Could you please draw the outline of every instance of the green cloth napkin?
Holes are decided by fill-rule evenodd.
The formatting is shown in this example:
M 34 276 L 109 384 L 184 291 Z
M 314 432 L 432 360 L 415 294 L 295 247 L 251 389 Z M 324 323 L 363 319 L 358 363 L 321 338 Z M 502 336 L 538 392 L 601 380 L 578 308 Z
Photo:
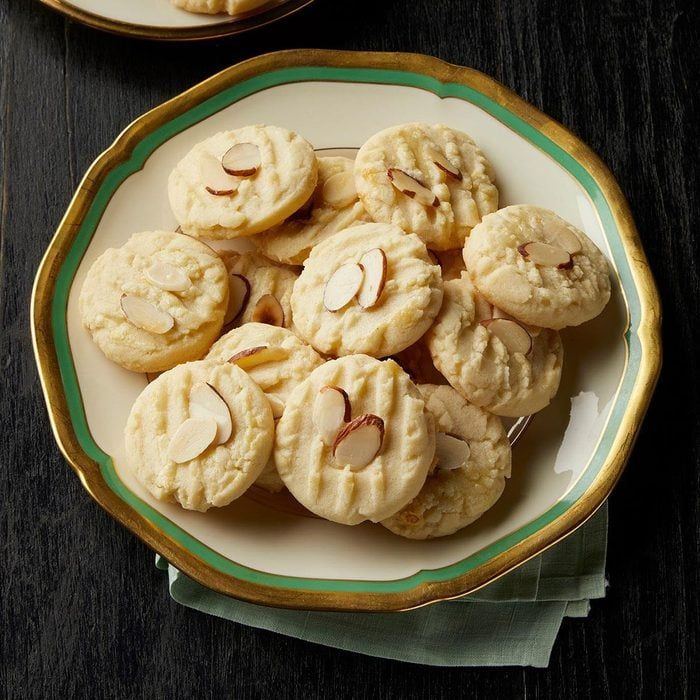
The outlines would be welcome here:
M 340 613 L 285 610 L 242 602 L 214 592 L 195 582 L 157 556 L 155 565 L 168 572 L 170 594 L 176 602 L 194 609 L 239 623 L 280 633 L 324 645 L 374 656 L 437 666 L 525 666 L 546 667 L 563 618 L 588 616 L 591 599 L 604 598 L 606 582 L 604 573 L 607 541 L 607 503 L 587 523 L 560 543 L 480 591 L 455 601 L 434 604 L 412 611 L 396 613 Z

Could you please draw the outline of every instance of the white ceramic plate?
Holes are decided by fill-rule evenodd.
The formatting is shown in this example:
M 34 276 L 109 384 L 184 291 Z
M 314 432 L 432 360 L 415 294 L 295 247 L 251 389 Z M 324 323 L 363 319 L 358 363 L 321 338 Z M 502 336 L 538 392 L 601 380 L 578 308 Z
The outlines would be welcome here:
M 171 0 L 41 0 L 44 4 L 85 24 L 117 33 L 146 38 L 173 40 L 212 38 L 237 33 L 267 24 L 292 13 L 313 2 L 313 0 L 268 0 L 259 7 L 233 17 L 226 14 L 212 15 L 188 12 L 172 5 Z
M 573 136 L 481 74 L 419 56 L 322 52 L 281 52 L 237 65 L 137 120 L 94 165 L 75 198 L 37 276 L 34 305 L 37 356 L 58 441 L 89 490 L 102 505 L 185 572 L 217 590 L 249 600 L 284 606 L 335 609 L 402 609 L 462 594 L 477 588 L 549 546 L 584 521 L 601 504 L 620 473 L 649 398 L 659 366 L 658 301 L 624 200 L 605 167 Z M 587 232 L 611 260 L 613 298 L 603 314 L 587 325 L 564 331 L 565 359 L 561 388 L 555 401 L 535 418 L 514 449 L 513 474 L 499 503 L 475 524 L 450 537 L 426 542 L 403 540 L 375 524 L 347 527 L 272 507 L 246 495 L 228 507 L 200 514 L 153 500 L 125 467 L 122 433 L 131 405 L 146 383 L 144 376 L 127 372 L 106 360 L 81 326 L 76 300 L 89 265 L 108 247 L 120 245 L 135 231 L 177 227 L 166 197 L 167 174 L 192 146 L 217 131 L 265 121 L 297 131 L 319 148 L 358 148 L 371 134 L 390 125 L 413 120 L 448 124 L 472 134 L 494 165 L 503 204 L 526 202 L 548 207 Z

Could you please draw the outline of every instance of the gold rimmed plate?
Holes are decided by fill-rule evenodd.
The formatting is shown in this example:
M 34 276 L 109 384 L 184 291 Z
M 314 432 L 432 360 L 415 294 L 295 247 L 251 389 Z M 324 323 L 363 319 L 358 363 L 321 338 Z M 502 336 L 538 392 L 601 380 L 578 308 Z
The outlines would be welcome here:
M 33 326 L 36 357 L 57 442 L 89 492 L 106 510 L 187 575 L 217 591 L 252 602 L 294 608 L 337 610 L 402 610 L 470 593 L 545 550 L 584 522 L 601 505 L 621 473 L 641 423 L 660 368 L 660 302 L 627 205 L 611 174 L 593 153 L 572 134 L 486 75 L 423 56 L 322 51 L 293 51 L 270 54 L 233 66 L 134 121 L 90 168 L 69 207 L 38 271 L 33 298 Z M 564 331 L 565 367 L 558 398 L 522 433 L 514 450 L 513 475 L 500 502 L 479 521 L 453 536 L 426 542 L 406 541 L 373 524 L 348 527 L 278 509 L 245 496 L 227 507 L 196 514 L 152 500 L 124 466 L 122 435 L 128 411 L 147 379 L 114 366 L 102 356 L 80 324 L 76 298 L 88 267 L 105 248 L 122 244 L 132 232 L 177 226 L 167 202 L 166 185 L 169 172 L 191 146 L 217 131 L 260 122 L 275 123 L 299 132 L 319 149 L 356 148 L 380 128 L 411 120 L 446 123 L 472 134 L 494 165 L 503 204 L 526 202 L 549 207 L 587 232 L 609 258 L 615 291 L 605 313 L 587 325 Z
M 268 0 L 258 7 L 234 16 L 223 14 L 214 15 L 189 12 L 173 6 L 170 0 L 38 0 L 45 5 L 69 18 L 94 28 L 131 37 L 170 41 L 184 41 L 217 38 L 237 34 L 266 25 L 290 15 L 311 4 L 314 0 Z

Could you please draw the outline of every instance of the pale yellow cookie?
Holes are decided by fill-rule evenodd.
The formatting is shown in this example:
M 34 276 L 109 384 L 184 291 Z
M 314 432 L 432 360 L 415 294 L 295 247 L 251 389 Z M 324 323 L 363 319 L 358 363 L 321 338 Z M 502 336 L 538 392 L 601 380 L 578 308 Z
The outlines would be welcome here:
M 106 250 L 91 266 L 81 290 L 79 303 L 82 322 L 104 354 L 122 367 L 136 372 L 158 372 L 201 356 L 220 333 L 228 300 L 228 284 L 225 266 L 216 253 L 206 245 L 185 235 L 166 231 L 136 233 L 120 248 Z
M 171 0 L 175 6 L 190 12 L 197 13 L 213 14 L 226 13 L 230 15 L 234 15 L 251 11 L 268 3 L 271 0 Z
M 372 223 L 356 226 L 337 233 L 314 247 L 301 275 L 295 283 L 291 301 L 294 324 L 300 335 L 321 352 L 335 356 L 359 353 L 382 357 L 398 352 L 419 339 L 431 324 L 440 307 L 442 296 L 442 283 L 439 267 L 432 262 L 424 245 L 417 236 L 405 234 L 394 225 Z M 358 293 L 338 309 L 343 294 L 351 294 L 359 279 Z M 352 277 L 348 280 L 343 279 L 348 270 Z
M 249 375 L 262 389 L 270 401 L 274 403 L 274 416 L 279 417 L 286 401 L 292 390 L 323 362 L 322 358 L 309 346 L 288 330 L 264 324 L 254 323 L 247 323 L 226 334 L 213 345 L 206 359 L 216 362 L 227 362 L 232 357 L 252 349 L 267 346 L 278 354 L 266 356 L 274 358 L 257 364 L 254 354 L 244 360 L 245 370 Z M 268 464 L 256 482 L 257 485 L 271 492 L 280 491 L 284 486 L 278 475 L 272 454 Z M 259 356 L 264 359 L 265 355 Z
M 246 363 L 245 369 L 252 378 L 263 390 L 266 394 L 273 393 L 284 401 L 299 382 L 305 379 L 323 360 L 316 351 L 300 339 L 292 332 L 286 329 L 258 323 L 247 323 L 230 331 L 214 343 L 206 357 L 207 360 L 222 363 L 228 362 L 231 357 L 243 351 L 253 348 L 266 346 L 279 351 L 275 358 L 258 363 L 253 359 Z M 268 354 L 268 358 L 274 355 Z
M 312 199 L 299 211 L 277 226 L 255 237 L 260 250 L 268 257 L 279 262 L 300 265 L 305 261 L 314 246 L 337 232 L 362 222 L 372 221 L 359 201 L 355 187 L 353 172 L 354 162 L 349 158 L 334 156 L 318 158 L 318 183 Z
M 450 535 L 473 522 L 494 505 L 501 495 L 511 472 L 511 449 L 501 420 L 469 402 L 450 386 L 420 385 L 419 389 L 426 402 L 427 409 L 435 419 L 437 435 L 436 464 L 417 497 L 397 513 L 380 523 L 396 534 L 412 539 L 426 539 Z
M 378 521 L 390 516 L 416 496 L 423 484 L 434 457 L 435 440 L 433 419 L 424 411 L 425 403 L 415 386 L 397 364 L 391 360 L 379 361 L 365 355 L 354 355 L 327 362 L 319 367 L 290 394 L 284 413 L 277 426 L 274 455 L 277 468 L 288 489 L 300 503 L 317 515 L 336 522 L 353 525 L 365 520 Z M 333 416 L 336 405 L 324 406 L 329 395 L 342 402 L 342 391 L 346 396 L 348 412 L 337 424 L 338 432 L 325 421 Z
M 126 453 L 129 465 L 138 479 L 156 499 L 177 502 L 187 509 L 202 511 L 226 505 L 243 494 L 262 471 L 269 458 L 274 432 L 272 412 L 264 393 L 243 370 L 231 364 L 219 364 L 200 361 L 181 365 L 161 375 L 147 386 L 134 403 L 125 430 Z
M 192 236 L 210 239 L 221 239 L 248 236 L 265 230 L 281 222 L 300 207 L 313 193 L 317 179 L 317 161 L 311 145 L 300 136 L 284 128 L 274 126 L 256 125 L 219 133 L 198 144 L 182 159 L 171 173 L 168 183 L 168 194 L 172 210 L 183 232 Z M 227 173 L 243 173 L 234 176 Z
M 584 233 L 549 210 L 529 205 L 513 205 L 490 215 L 474 229 L 464 248 L 464 258 L 470 277 L 482 295 L 492 303 L 525 323 L 548 328 L 560 329 L 566 326 L 578 325 L 598 315 L 609 301 L 611 290 L 608 265 L 602 253 Z
M 498 208 L 498 191 L 494 183 L 493 168 L 468 134 L 442 125 L 409 123 L 388 128 L 374 135 L 361 147 L 355 162 L 356 189 L 366 209 L 375 221 L 395 224 L 407 232 L 418 234 L 430 249 L 439 250 L 461 248 L 470 231 L 487 214 Z
M 563 355 L 561 339 L 556 331 L 523 326 L 512 319 L 497 318 L 500 312 L 481 299 L 466 275 L 460 279 L 445 282 L 443 306 L 433 326 L 426 335 L 425 339 L 436 367 L 452 386 L 471 402 L 498 415 L 514 417 L 532 414 L 548 405 L 558 389 L 562 369 Z
M 221 253 L 229 274 L 229 282 L 230 286 L 229 303 L 225 320 L 227 324 L 239 325 L 253 321 L 282 326 L 288 328 L 292 328 L 292 314 L 290 302 L 294 283 L 299 275 L 291 268 L 277 264 L 256 253 Z

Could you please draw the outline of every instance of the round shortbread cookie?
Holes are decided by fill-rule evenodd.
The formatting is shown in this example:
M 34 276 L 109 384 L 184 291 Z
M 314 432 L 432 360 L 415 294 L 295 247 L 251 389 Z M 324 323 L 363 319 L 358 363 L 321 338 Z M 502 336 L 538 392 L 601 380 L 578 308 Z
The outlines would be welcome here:
M 164 373 L 148 385 L 134 403 L 126 425 L 125 438 L 127 460 L 136 477 L 156 499 L 177 502 L 187 509 L 202 511 L 226 505 L 243 494 L 261 472 L 268 460 L 273 442 L 274 428 L 270 405 L 262 391 L 243 370 L 233 365 L 199 361 L 181 365 Z M 175 452 L 176 436 L 187 419 L 211 420 L 212 414 L 196 411 L 192 391 L 207 390 L 207 384 L 212 387 L 229 410 L 231 434 L 217 434 L 209 445 L 186 461 L 182 450 Z
M 213 344 L 205 359 L 219 363 L 226 363 L 233 356 L 248 349 L 266 346 L 279 352 L 275 355 L 267 355 L 273 358 L 256 364 L 254 360 L 247 365 L 246 371 L 266 394 L 270 393 L 274 394 L 284 401 L 299 382 L 305 379 L 323 360 L 318 353 L 289 330 L 261 323 L 247 323 L 228 332 Z
M 494 183 L 494 173 L 490 164 L 471 138 L 466 134 L 443 125 L 409 123 L 388 128 L 374 135 L 361 148 L 354 163 L 357 190 L 364 206 L 375 221 L 395 224 L 408 233 L 417 233 L 430 249 L 445 250 L 462 247 L 472 228 L 479 223 L 482 217 L 498 208 L 498 191 Z M 415 195 L 406 195 L 416 190 L 406 189 L 395 175 L 395 170 L 401 171 L 423 186 Z
M 537 326 L 557 329 L 582 323 L 598 315 L 609 301 L 611 290 L 608 265 L 602 253 L 584 233 L 549 210 L 529 205 L 513 205 L 486 217 L 473 231 L 464 248 L 464 258 L 470 277 L 483 296 L 492 303 L 523 322 Z M 555 261 L 560 258 L 564 261 L 559 268 Z M 527 246 L 534 241 L 535 247 Z
M 284 413 L 277 426 L 274 455 L 278 470 L 286 486 L 298 501 L 315 514 L 335 522 L 352 525 L 368 520 L 378 521 L 390 516 L 416 496 L 423 484 L 433 459 L 435 448 L 434 422 L 424 409 L 425 403 L 420 393 L 400 367 L 392 360 L 380 361 L 365 355 L 354 355 L 327 362 L 319 367 L 293 391 L 287 401 Z M 369 413 L 383 422 L 383 439 L 376 455 L 364 466 L 341 466 L 339 460 L 340 444 L 335 449 L 324 442 L 316 420 L 316 403 L 323 387 L 338 387 L 346 393 L 353 421 Z
M 206 359 L 215 362 L 227 362 L 232 356 L 252 348 L 266 346 L 279 350 L 278 357 L 249 367 L 245 370 L 276 406 L 278 411 L 294 388 L 302 381 L 317 367 L 323 363 L 322 358 L 310 347 L 289 330 L 259 323 L 247 323 L 223 335 L 212 347 Z M 273 493 L 281 490 L 284 486 L 277 472 L 274 462 L 274 454 L 255 484 Z
M 221 331 L 228 302 L 228 284 L 225 266 L 217 254 L 206 245 L 185 235 L 166 231 L 135 233 L 122 247 L 106 250 L 93 264 L 88 272 L 80 293 L 79 304 L 82 322 L 98 346 L 108 358 L 126 369 L 139 372 L 160 372 L 181 363 L 201 357 Z
M 525 327 L 512 320 L 508 320 L 519 334 L 530 340 L 531 348 L 526 352 L 507 347 L 505 343 L 488 324 L 493 321 L 493 311 L 488 303 L 481 299 L 466 275 L 459 279 L 444 283 L 444 299 L 442 308 L 433 326 L 426 335 L 426 341 L 436 367 L 453 387 L 471 402 L 498 415 L 516 417 L 532 414 L 547 406 L 557 391 L 562 371 L 563 349 L 559 333 L 553 330 Z M 488 313 L 482 311 L 485 304 Z
M 317 179 L 317 161 L 311 145 L 300 136 L 284 128 L 273 126 L 256 125 L 219 133 L 196 145 L 177 165 L 169 177 L 168 192 L 171 207 L 183 232 L 199 238 L 217 239 L 247 236 L 263 231 L 281 222 L 300 207 L 313 193 Z M 223 169 L 222 160 L 232 147 L 244 144 L 256 153 L 252 158 L 255 172 L 248 176 L 228 176 Z M 246 155 L 243 165 L 250 165 Z M 213 194 L 209 189 L 222 194 Z
M 230 294 L 226 320 L 227 324 L 241 325 L 253 321 L 257 321 L 274 325 L 281 325 L 286 328 L 292 328 L 292 314 L 290 301 L 294 284 L 299 275 L 293 270 L 275 263 L 256 253 L 223 253 L 222 257 L 229 273 Z M 241 276 L 245 280 L 241 287 Z
M 433 264 L 424 245 L 417 236 L 405 234 L 393 225 L 372 223 L 356 226 L 337 233 L 314 247 L 301 275 L 295 283 L 291 301 L 294 323 L 298 333 L 319 351 L 334 356 L 363 353 L 377 357 L 383 357 L 398 352 L 419 339 L 429 327 L 439 310 L 442 298 L 442 283 L 439 266 Z M 376 303 L 368 308 L 362 307 L 356 297 L 341 308 L 330 312 L 327 305 L 330 284 L 335 292 L 335 275 L 341 266 L 360 263 L 365 253 L 381 248 L 386 260 L 383 285 Z M 376 271 L 365 265 L 363 277 L 370 281 Z
M 439 447 L 436 452 L 437 462 L 417 497 L 397 513 L 380 523 L 396 534 L 412 539 L 426 539 L 449 535 L 472 523 L 494 505 L 501 495 L 511 472 L 511 449 L 501 419 L 470 403 L 450 386 L 420 385 L 419 389 L 426 401 L 427 410 L 433 415 L 438 433 L 437 440 L 441 440 L 440 433 L 467 442 L 469 455 L 461 467 L 455 465 L 459 458 L 447 468 L 441 467 Z
M 226 13 L 230 15 L 234 15 L 251 11 L 268 3 L 270 0 L 171 0 L 175 6 L 190 12 L 212 14 Z
M 255 240 L 261 251 L 268 257 L 279 262 L 300 265 L 305 261 L 314 246 L 337 232 L 362 222 L 372 221 L 358 198 L 355 188 L 353 173 L 354 163 L 350 158 L 330 156 L 318 158 L 318 183 L 311 201 L 281 224 L 257 236 Z

